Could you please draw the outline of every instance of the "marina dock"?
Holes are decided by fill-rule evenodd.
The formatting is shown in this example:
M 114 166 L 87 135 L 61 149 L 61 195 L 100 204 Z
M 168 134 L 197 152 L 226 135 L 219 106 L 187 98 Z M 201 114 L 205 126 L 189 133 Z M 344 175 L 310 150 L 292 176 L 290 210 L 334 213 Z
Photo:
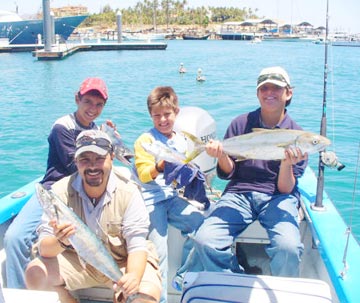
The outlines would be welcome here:
M 126 50 L 164 50 L 168 47 L 166 42 L 123 42 L 119 43 L 113 42 L 95 42 L 93 43 L 76 43 L 56 44 L 52 46 L 50 51 L 45 51 L 44 45 L 40 44 L 32 45 L 0 45 L 0 53 L 25 52 L 32 52 L 32 56 L 38 58 L 36 59 L 44 61 L 47 60 L 59 60 L 63 59 L 80 51 L 103 51 Z
M 24 52 L 30 52 L 35 50 L 42 49 L 44 48 L 43 44 L 0 44 L 0 53 L 5 53 Z

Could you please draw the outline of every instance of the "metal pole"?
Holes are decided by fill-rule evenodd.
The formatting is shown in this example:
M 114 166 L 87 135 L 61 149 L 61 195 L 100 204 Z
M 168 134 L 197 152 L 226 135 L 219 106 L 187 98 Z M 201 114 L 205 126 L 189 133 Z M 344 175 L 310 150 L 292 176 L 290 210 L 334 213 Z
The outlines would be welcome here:
M 51 39 L 53 45 L 55 42 L 55 17 L 53 12 L 50 12 L 50 21 L 51 35 Z
M 122 41 L 122 17 L 121 12 L 118 12 L 116 17 L 117 25 L 117 31 L 118 39 L 118 43 L 121 43 Z
M 52 41 L 51 29 L 50 10 L 50 1 L 48 0 L 43 0 L 43 25 L 44 47 L 45 51 L 51 51 Z
M 154 0 L 153 3 L 153 25 L 154 31 L 156 34 L 157 30 L 156 20 L 157 8 L 157 4 L 158 6 L 157 0 Z

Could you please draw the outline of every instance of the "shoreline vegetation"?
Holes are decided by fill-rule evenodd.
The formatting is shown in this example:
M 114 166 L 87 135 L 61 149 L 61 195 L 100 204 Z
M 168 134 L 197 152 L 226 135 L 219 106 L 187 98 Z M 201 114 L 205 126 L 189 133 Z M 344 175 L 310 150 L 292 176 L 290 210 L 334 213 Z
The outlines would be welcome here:
M 90 14 L 88 18 L 79 26 L 74 34 L 85 34 L 90 32 L 99 33 L 102 35 L 111 35 L 111 32 L 116 32 L 117 28 L 116 21 L 118 12 L 121 14 L 122 26 L 122 31 L 132 33 L 167 33 L 170 38 L 182 37 L 182 35 L 191 33 L 199 35 L 215 33 L 217 29 L 223 22 L 232 21 L 236 21 L 240 22 L 249 19 L 254 19 L 263 18 L 256 15 L 258 9 L 225 7 L 205 7 L 205 6 L 193 8 L 187 7 L 187 0 L 181 1 L 166 0 L 161 2 L 157 0 L 151 1 L 146 0 L 142 2 L 138 2 L 135 6 L 124 9 L 113 9 L 110 5 L 106 5 L 101 9 L 100 13 Z

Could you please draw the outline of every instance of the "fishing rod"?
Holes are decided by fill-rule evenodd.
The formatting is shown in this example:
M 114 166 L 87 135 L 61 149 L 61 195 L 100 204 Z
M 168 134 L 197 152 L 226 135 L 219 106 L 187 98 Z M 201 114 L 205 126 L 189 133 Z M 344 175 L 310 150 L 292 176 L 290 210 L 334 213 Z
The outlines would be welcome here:
M 337 167 L 337 170 L 341 170 L 346 166 L 339 162 L 335 153 L 330 151 L 324 151 L 319 154 L 319 158 L 317 186 L 316 199 L 315 203 L 312 207 L 317 210 L 324 210 L 323 202 L 324 180 L 324 172 L 325 166 L 332 167 Z M 325 43 L 325 48 L 324 71 L 323 92 L 323 96 L 322 115 L 320 129 L 320 135 L 326 137 L 327 117 L 326 119 L 327 103 L 327 78 L 329 70 L 328 67 L 328 47 L 329 41 L 328 37 L 329 33 L 329 0 L 327 0 L 326 15 Z
M 329 29 L 328 25 L 329 17 L 329 0 L 327 0 L 326 17 L 325 42 L 324 40 L 325 46 L 325 53 L 324 70 L 323 93 L 322 115 L 320 129 L 320 135 L 326 136 L 326 132 L 327 120 L 326 116 L 327 96 L 327 86 L 328 64 L 328 33 Z M 317 209 L 323 209 L 323 204 L 324 178 L 324 170 L 325 166 L 320 153 L 319 157 L 318 174 L 317 187 L 315 207 Z

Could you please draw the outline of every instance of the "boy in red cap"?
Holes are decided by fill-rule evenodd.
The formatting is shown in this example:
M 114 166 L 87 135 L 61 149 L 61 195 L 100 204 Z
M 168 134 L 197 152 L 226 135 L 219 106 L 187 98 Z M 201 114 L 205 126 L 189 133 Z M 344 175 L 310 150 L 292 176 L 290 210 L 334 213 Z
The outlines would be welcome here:
M 55 182 L 73 173 L 77 170 L 74 160 L 76 138 L 81 131 L 89 129 L 99 129 L 94 121 L 101 113 L 108 99 L 108 92 L 105 82 L 99 78 L 87 78 L 82 83 L 78 91 L 75 95 L 75 101 L 77 105 L 77 110 L 73 113 L 64 116 L 55 121 L 48 137 L 49 148 L 46 173 L 41 182 L 47 189 Z M 4 238 L 4 245 L 7 257 L 6 264 L 6 276 L 8 288 L 25 288 L 24 273 L 26 267 L 30 260 L 32 244 L 34 243 L 37 237 L 36 229 L 40 222 L 42 213 L 42 209 L 34 194 L 22 209 L 9 227 Z

